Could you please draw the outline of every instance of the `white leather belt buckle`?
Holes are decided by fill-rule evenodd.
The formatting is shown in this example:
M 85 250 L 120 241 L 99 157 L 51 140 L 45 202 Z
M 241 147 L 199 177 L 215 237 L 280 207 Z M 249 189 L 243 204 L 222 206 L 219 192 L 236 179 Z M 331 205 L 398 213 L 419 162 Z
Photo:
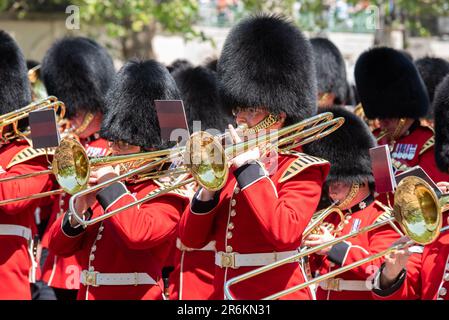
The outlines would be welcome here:
M 31 240 L 32 236 L 32 234 L 31 229 L 23 226 L 18 225 L 4 224 L 0 224 L 0 235 L 20 236 L 21 237 L 25 238 L 27 241 Z
M 83 270 L 80 281 L 82 284 L 96 287 L 104 285 L 144 285 L 148 284 L 153 285 L 158 284 L 151 276 L 146 273 L 100 273 L 96 271 L 91 271 Z
M 229 253 L 221 252 L 217 252 L 215 256 L 215 264 L 223 268 L 231 268 L 236 269 L 240 267 L 253 266 L 262 266 L 279 261 L 292 256 L 298 253 L 298 251 L 294 251 L 276 252 L 264 253 L 260 253 L 242 254 L 235 252 Z M 296 259 L 291 262 L 297 262 L 298 260 Z

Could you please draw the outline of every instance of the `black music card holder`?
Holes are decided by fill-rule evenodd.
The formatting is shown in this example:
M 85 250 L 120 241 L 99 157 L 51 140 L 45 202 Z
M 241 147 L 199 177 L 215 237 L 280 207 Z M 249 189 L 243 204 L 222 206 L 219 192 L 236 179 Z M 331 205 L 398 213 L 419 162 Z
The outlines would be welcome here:
M 30 112 L 29 116 L 30 136 L 32 143 L 33 148 L 37 149 L 40 148 L 48 148 L 57 147 L 60 142 L 60 136 L 57 124 L 56 118 L 56 114 L 54 109 L 49 109 L 47 110 L 43 110 Z
M 190 135 L 186 116 L 185 111 L 182 100 L 155 100 L 155 106 L 159 123 L 161 130 L 161 139 L 165 142 L 172 141 L 176 142 L 180 146 L 184 146 L 186 142 Z

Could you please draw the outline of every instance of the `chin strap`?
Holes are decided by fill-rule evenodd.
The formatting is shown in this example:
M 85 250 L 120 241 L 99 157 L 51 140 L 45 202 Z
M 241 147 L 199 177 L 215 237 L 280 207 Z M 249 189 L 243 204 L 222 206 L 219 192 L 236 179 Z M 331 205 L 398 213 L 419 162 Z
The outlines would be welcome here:
M 358 183 L 353 183 L 349 192 L 345 199 L 342 201 L 341 201 L 337 207 L 342 210 L 349 206 L 349 205 L 353 200 L 359 191 L 360 187 L 360 184 Z
M 397 139 L 400 138 L 401 134 L 406 122 L 406 118 L 400 118 L 400 119 L 397 126 L 395 130 L 391 136 L 390 143 L 390 147 L 393 147 Z
M 74 134 L 78 136 L 87 129 L 87 128 L 94 118 L 94 114 L 93 114 L 89 112 L 85 116 L 82 123 L 73 133 Z
M 257 124 L 246 131 L 245 134 L 251 134 L 256 133 L 261 130 L 267 129 L 269 128 L 277 122 L 279 121 L 279 117 L 278 116 L 271 113 L 270 114 Z

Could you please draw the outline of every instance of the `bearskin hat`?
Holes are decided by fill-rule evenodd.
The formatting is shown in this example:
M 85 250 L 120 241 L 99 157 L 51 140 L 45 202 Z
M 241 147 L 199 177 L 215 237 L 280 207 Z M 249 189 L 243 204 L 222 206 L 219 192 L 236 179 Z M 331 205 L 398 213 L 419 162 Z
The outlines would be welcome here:
M 427 89 L 428 94 L 430 102 L 430 107 L 428 112 L 426 118 L 431 119 L 433 118 L 433 109 L 432 104 L 434 97 L 436 87 L 449 72 L 449 62 L 445 60 L 440 58 L 430 57 L 425 57 L 415 61 L 415 64 L 422 78 Z
M 104 97 L 112 82 L 115 72 L 113 61 L 107 50 L 94 41 L 90 39 L 82 37 L 69 37 L 57 40 L 46 53 L 42 65 L 42 77 L 49 95 L 54 95 L 60 100 L 65 103 L 67 115 L 69 119 L 75 116 L 77 111 L 80 110 L 94 113 L 99 112 L 105 113 Z
M 193 66 L 188 60 L 184 59 L 176 59 L 176 60 L 171 63 L 171 64 L 167 66 L 167 68 L 171 74 L 172 73 L 178 69 L 181 70 L 187 68 L 193 67 Z
M 275 113 L 285 112 L 287 116 L 286 124 L 299 121 L 316 114 L 317 106 L 317 96 L 316 77 L 312 49 L 310 43 L 302 33 L 293 23 L 279 16 L 261 14 L 244 19 L 231 30 L 226 39 L 217 67 L 219 82 L 219 91 L 225 108 L 230 114 L 235 107 L 266 107 L 270 112 Z
M 155 107 L 154 100 L 180 100 L 180 94 L 173 78 L 168 71 L 165 66 L 153 60 L 145 61 L 130 61 L 125 64 L 117 74 L 106 96 L 107 111 L 103 118 L 100 134 L 102 137 L 110 141 L 123 141 L 130 144 L 146 148 L 160 147 L 162 143 L 159 124 Z
M 215 72 L 217 72 L 217 68 L 218 58 L 207 58 L 204 65 L 209 69 Z
M 0 114 L 5 114 L 14 111 L 27 105 L 31 102 L 31 88 L 28 79 L 26 62 L 23 53 L 13 38 L 9 34 L 2 30 L 0 30 Z
M 340 105 L 345 103 L 347 85 L 346 66 L 342 55 L 338 48 L 329 40 L 325 38 L 314 38 L 310 40 L 312 45 L 317 77 L 318 93 L 333 93 L 335 96 L 335 103 Z
M 190 131 L 193 132 L 193 121 L 201 121 L 201 126 L 202 130 L 211 129 L 216 129 L 222 132 L 226 129 L 227 124 L 234 122 L 232 117 L 227 116 L 222 107 L 218 94 L 216 73 L 205 67 L 200 66 L 177 70 L 172 73 L 181 94 L 185 108 Z
M 376 146 L 376 141 L 368 127 L 360 118 L 342 107 L 331 107 L 333 108 L 320 110 L 323 112 L 332 112 L 335 117 L 343 117 L 345 121 L 341 127 L 331 134 L 323 138 L 304 146 L 304 152 L 311 155 L 326 159 L 331 163 L 331 169 L 326 181 L 329 183 L 337 181 L 352 183 L 360 183 L 367 181 L 371 184 L 375 183 L 372 173 L 369 149 Z
M 410 118 L 417 119 L 426 115 L 429 107 L 429 99 L 423 82 L 414 64 L 403 54 L 395 49 L 383 47 L 377 47 L 364 52 L 358 59 L 355 66 L 355 79 L 358 92 L 365 114 L 369 119 L 380 118 Z
M 447 75 L 436 88 L 433 104 L 435 127 L 435 157 L 438 168 L 445 173 L 449 173 L 449 75 Z

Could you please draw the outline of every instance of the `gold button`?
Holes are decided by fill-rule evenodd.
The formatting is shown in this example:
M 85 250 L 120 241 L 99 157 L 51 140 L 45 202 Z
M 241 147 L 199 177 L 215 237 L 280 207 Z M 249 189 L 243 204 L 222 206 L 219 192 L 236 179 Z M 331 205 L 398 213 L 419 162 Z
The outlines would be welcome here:
M 96 250 L 96 245 L 95 245 L 91 248 L 91 252 L 95 252 Z
M 233 250 L 232 246 L 226 246 L 226 251 L 227 253 L 231 253 Z
M 236 205 L 236 200 L 234 199 L 231 200 L 231 205 L 232 207 Z
M 235 194 L 238 194 L 240 192 L 240 188 L 238 187 L 236 187 L 234 191 Z
M 63 206 L 65 204 L 64 200 L 60 200 L 60 206 Z
M 234 223 L 230 222 L 228 225 L 228 229 L 231 230 L 233 230 L 235 226 L 234 227 Z
M 447 292 L 446 288 L 442 287 L 441 289 L 440 287 L 439 294 L 440 296 L 444 296 L 448 293 Z
M 227 235 L 227 239 L 231 239 L 233 235 L 232 232 L 228 232 Z
M 104 226 L 100 226 L 99 229 L 100 233 L 101 232 L 104 230 Z
M 444 280 L 447 281 L 449 281 L 449 273 L 446 273 L 444 276 Z
M 90 262 L 91 261 L 95 259 L 95 255 L 93 254 L 92 253 L 89 257 Z
M 233 208 L 233 210 L 231 210 L 230 214 L 232 217 L 236 216 L 236 212 Z
M 102 236 L 103 235 L 99 234 L 96 239 L 97 240 L 101 240 Z
M 94 271 L 94 267 L 92 266 L 90 266 L 89 269 L 89 271 Z

